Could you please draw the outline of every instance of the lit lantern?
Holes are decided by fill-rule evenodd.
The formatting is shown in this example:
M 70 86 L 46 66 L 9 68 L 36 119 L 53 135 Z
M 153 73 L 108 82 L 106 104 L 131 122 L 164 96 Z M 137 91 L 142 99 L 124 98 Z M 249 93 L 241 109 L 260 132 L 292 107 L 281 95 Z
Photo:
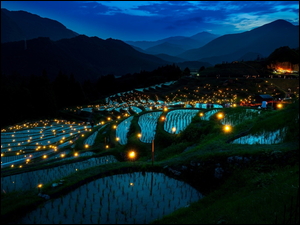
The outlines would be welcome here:
M 175 135 L 176 129 L 176 127 L 173 127 L 172 130 L 172 131 Z
M 136 155 L 135 151 L 131 151 L 128 153 L 128 157 L 132 160 L 135 160 L 133 159 L 137 156 Z
M 281 104 L 277 104 L 277 108 L 280 109 L 284 106 Z
M 217 115 L 218 119 L 223 119 L 224 117 L 223 113 L 218 113 Z
M 227 133 L 231 131 L 232 129 L 233 128 L 229 125 L 224 125 L 223 129 L 225 133 L 226 132 Z

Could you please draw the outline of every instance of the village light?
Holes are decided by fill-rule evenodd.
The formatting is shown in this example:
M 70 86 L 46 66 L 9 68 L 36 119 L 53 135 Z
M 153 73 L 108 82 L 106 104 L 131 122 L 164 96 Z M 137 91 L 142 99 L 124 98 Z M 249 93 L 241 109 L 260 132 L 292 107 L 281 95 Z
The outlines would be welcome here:
M 140 134 L 139 132 L 138 137 L 141 138 L 142 136 L 141 132 Z
M 89 148 L 89 145 L 87 144 L 85 144 L 85 148 Z

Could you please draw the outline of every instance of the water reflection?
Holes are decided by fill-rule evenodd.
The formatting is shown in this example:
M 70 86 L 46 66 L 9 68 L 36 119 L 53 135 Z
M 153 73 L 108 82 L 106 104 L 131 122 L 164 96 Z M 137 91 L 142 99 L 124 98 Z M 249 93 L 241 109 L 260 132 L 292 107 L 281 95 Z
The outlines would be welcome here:
M 145 224 L 169 214 L 178 209 L 186 206 L 193 202 L 197 201 L 203 197 L 198 191 L 186 183 L 168 177 L 162 173 L 144 172 L 137 172 L 133 173 L 116 175 L 98 179 L 82 186 L 60 198 L 47 201 L 43 206 L 38 208 L 25 216 L 18 224 L 30 224 L 35 223 L 44 224 L 49 223 L 90 224 L 94 223 L 103 224 Z

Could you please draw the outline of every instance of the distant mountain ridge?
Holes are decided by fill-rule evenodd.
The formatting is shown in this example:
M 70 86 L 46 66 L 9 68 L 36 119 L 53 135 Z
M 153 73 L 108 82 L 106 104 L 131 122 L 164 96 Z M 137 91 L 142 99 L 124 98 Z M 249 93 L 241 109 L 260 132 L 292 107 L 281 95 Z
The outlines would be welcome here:
M 288 46 L 291 48 L 299 47 L 299 26 L 296 26 L 284 20 L 277 20 L 249 31 L 235 34 L 229 34 L 221 36 L 211 41 L 202 47 L 194 49 L 192 49 L 178 55 L 177 57 L 187 60 L 205 61 L 213 64 L 222 63 L 222 61 L 232 61 L 237 60 L 244 55 L 250 52 L 255 52 L 265 57 L 267 57 L 276 49 L 283 46 Z
M 299 26 L 295 26 L 284 20 L 278 20 L 246 32 L 219 36 L 204 31 L 190 37 L 179 36 L 171 37 L 152 42 L 142 41 L 137 42 L 123 41 L 109 38 L 105 40 L 98 37 L 89 37 L 73 32 L 57 21 L 45 18 L 23 11 L 9 11 L 1 8 L 1 72 L 8 75 L 18 73 L 25 76 L 33 74 L 38 75 L 45 71 L 52 77 L 57 75 L 60 71 L 66 74 L 72 74 L 79 80 L 89 79 L 93 80 L 103 75 L 112 74 L 119 76 L 144 70 L 153 70 L 158 67 L 173 63 L 179 65 L 181 69 L 187 67 L 196 70 L 203 66 L 208 67 L 218 63 L 245 60 L 254 60 L 258 57 L 267 57 L 276 49 L 282 46 L 293 48 L 299 47 Z M 196 45 L 204 45 L 197 49 Z M 185 48 L 193 48 L 188 50 Z
M 60 71 L 68 75 L 73 74 L 75 78 L 81 81 L 85 80 L 94 80 L 104 75 L 113 74 L 117 76 L 121 76 L 130 73 L 139 72 L 142 70 L 153 70 L 160 66 L 172 64 L 155 56 L 142 53 L 136 50 L 129 45 L 119 40 L 111 39 L 104 40 L 97 37 L 88 37 L 84 35 L 80 35 L 73 38 L 54 41 L 43 37 L 32 39 L 27 41 L 27 48 L 24 47 L 24 41 L 4 43 L 1 44 L 1 73 L 8 75 L 14 73 L 18 73 L 24 76 L 28 76 L 32 74 L 41 75 L 45 70 L 50 78 L 56 77 Z
M 55 41 L 60 39 L 67 38 L 71 38 L 79 35 L 75 32 L 66 28 L 64 25 L 57 21 L 50 19 L 41 17 L 37 15 L 24 11 L 10 11 L 4 8 L 1 8 L 1 43 L 11 42 L 14 41 L 27 40 L 40 37 L 49 37 L 50 39 Z
M 126 43 L 139 48 L 146 52 L 150 54 L 167 54 L 173 56 L 175 56 L 187 50 L 197 48 L 202 46 L 206 44 L 216 38 L 220 36 L 218 35 L 212 34 L 208 32 L 201 32 L 189 37 L 181 36 L 176 36 L 163 39 L 155 41 L 125 41 Z

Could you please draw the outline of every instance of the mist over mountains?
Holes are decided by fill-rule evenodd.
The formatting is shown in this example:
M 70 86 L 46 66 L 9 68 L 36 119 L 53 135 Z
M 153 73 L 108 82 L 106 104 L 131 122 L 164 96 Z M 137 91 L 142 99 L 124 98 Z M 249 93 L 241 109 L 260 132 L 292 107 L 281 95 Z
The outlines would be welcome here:
M 277 20 L 249 31 L 235 34 L 228 34 L 220 36 L 205 32 L 201 32 L 189 37 L 179 36 L 171 37 L 155 41 L 123 41 L 110 38 L 105 40 L 98 37 L 87 37 L 70 30 L 57 21 L 45 18 L 23 11 L 11 11 L 1 8 L 1 74 L 20 74 L 27 76 L 32 74 L 39 75 L 46 71 L 48 76 L 55 77 L 58 73 L 73 74 L 76 79 L 81 80 L 89 79 L 94 80 L 104 75 L 111 74 L 118 76 L 136 72 L 153 70 L 160 66 L 176 64 L 183 70 L 186 66 L 196 71 L 203 66 L 207 67 L 224 62 L 231 62 L 237 60 L 255 60 L 257 56 L 262 57 L 267 57 L 276 49 L 283 46 L 294 48 L 299 47 L 299 27 L 284 20 Z

